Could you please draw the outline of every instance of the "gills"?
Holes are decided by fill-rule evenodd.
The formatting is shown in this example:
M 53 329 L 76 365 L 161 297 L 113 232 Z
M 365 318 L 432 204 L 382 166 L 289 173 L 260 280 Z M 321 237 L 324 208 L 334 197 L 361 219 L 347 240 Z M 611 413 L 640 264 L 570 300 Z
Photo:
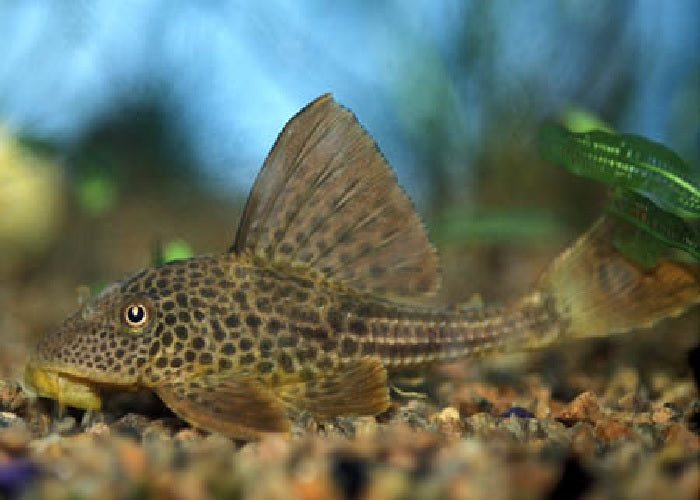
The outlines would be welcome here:
M 352 114 L 326 94 L 308 105 L 285 126 L 268 156 L 250 194 L 232 247 L 223 254 L 177 261 L 143 271 L 106 289 L 38 343 L 27 366 L 26 380 L 38 393 L 77 407 L 99 407 L 99 389 L 104 386 L 152 388 L 179 416 L 197 426 L 238 438 L 255 438 L 269 432 L 288 432 L 289 417 L 304 411 L 325 418 L 341 415 L 372 415 L 388 407 L 387 370 L 509 349 L 541 347 L 566 338 L 606 335 L 652 325 L 664 317 L 677 315 L 700 300 L 699 269 L 663 260 L 653 269 L 643 269 L 629 262 L 612 247 L 616 221 L 604 217 L 551 264 L 529 294 L 502 308 L 472 308 L 463 310 L 425 305 L 439 287 L 438 260 L 418 216 L 377 147 Z

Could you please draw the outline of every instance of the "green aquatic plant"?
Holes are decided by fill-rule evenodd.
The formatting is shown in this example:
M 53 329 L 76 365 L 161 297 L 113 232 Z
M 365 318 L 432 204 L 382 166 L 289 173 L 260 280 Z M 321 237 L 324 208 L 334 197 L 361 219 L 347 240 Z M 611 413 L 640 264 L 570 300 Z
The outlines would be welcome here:
M 164 262 L 170 262 L 170 261 L 188 258 L 194 255 L 190 245 L 184 240 L 178 238 L 167 242 L 163 250 Z
M 607 132 L 614 132 L 613 128 L 598 116 L 585 108 L 574 105 L 569 105 L 562 111 L 561 118 L 562 124 L 569 130 L 576 133 L 583 132 L 587 132 L 593 130 L 601 130 Z
M 631 230 L 619 232 L 615 245 L 629 257 L 645 265 L 653 266 L 658 258 L 671 247 L 683 250 L 695 259 L 700 259 L 700 171 L 692 168 L 671 150 L 660 144 L 635 135 L 614 133 L 597 130 L 575 133 L 557 125 L 549 124 L 541 128 L 538 138 L 540 152 L 545 159 L 562 166 L 571 172 L 612 186 L 612 197 L 607 211 L 631 225 Z
M 183 259 L 193 256 L 193 252 L 189 244 L 185 240 L 177 238 L 169 241 L 164 245 L 159 241 L 155 241 L 152 247 L 151 264 L 154 266 L 159 266 L 171 261 Z
M 613 192 L 608 208 L 609 212 L 631 224 L 637 230 L 657 241 L 663 245 L 677 248 L 685 251 L 696 259 L 700 259 L 700 227 L 660 208 L 646 198 L 631 191 L 617 188 Z M 649 241 L 648 246 L 653 246 Z
M 471 244 L 482 244 L 535 242 L 550 239 L 562 231 L 561 223 L 550 213 L 534 210 L 506 211 L 486 210 L 472 212 L 459 208 L 444 213 L 430 224 L 431 235 L 440 245 L 459 244 L 467 242 Z
M 118 194 L 117 184 L 112 177 L 103 173 L 98 172 L 86 175 L 79 179 L 76 185 L 76 195 L 79 206 L 83 212 L 93 217 L 98 217 L 104 214 L 113 208 L 117 202 Z
M 573 133 L 560 126 L 548 124 L 540 128 L 539 143 L 542 156 L 547 160 L 562 166 L 574 174 L 584 176 L 600 182 L 634 191 L 648 198 L 661 208 L 680 217 L 692 219 L 700 218 L 700 172 L 692 170 L 678 155 L 664 146 L 636 135 L 611 133 L 597 130 L 580 133 Z

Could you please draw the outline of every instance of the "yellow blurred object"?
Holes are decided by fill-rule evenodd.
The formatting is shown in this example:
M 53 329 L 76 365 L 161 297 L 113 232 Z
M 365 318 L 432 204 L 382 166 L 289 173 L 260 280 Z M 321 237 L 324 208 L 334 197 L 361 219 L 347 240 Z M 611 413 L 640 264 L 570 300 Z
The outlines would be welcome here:
M 55 239 L 60 225 L 64 210 L 63 176 L 58 166 L 51 162 L 38 158 L 22 147 L 8 129 L 0 126 L 0 256 L 0 276 L 7 275 L 43 253 Z

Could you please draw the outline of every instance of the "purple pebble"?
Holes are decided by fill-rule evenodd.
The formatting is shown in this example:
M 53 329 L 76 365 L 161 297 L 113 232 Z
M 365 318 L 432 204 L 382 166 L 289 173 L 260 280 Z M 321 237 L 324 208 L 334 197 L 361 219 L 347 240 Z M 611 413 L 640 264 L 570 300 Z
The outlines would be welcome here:
M 511 407 L 501 414 L 501 417 L 506 418 L 511 417 L 509 416 L 514 415 L 519 418 L 534 418 L 534 414 L 522 407 L 516 406 Z
M 0 462 L 0 494 L 12 495 L 15 494 L 32 481 L 37 475 L 39 471 L 35 464 L 25 459 L 18 459 L 3 463 Z

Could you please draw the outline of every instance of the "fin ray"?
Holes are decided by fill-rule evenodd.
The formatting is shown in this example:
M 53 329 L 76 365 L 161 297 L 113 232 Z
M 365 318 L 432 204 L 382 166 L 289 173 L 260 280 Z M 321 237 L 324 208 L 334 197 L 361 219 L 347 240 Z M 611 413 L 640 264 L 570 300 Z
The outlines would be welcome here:
M 289 433 L 289 423 L 282 406 L 273 394 L 256 380 L 232 374 L 218 374 L 201 376 L 171 382 L 155 388 L 157 393 L 167 406 L 187 421 L 206 430 L 218 432 L 230 437 L 242 439 L 258 438 L 269 433 Z
M 663 318 L 679 315 L 694 304 L 700 303 L 700 267 L 684 264 L 662 259 L 652 269 L 645 269 L 629 260 L 614 247 L 613 240 L 619 222 L 605 215 L 586 233 L 558 257 L 540 279 L 539 286 L 555 299 L 557 312 L 566 324 L 566 335 L 573 337 L 602 336 L 652 326 Z
M 365 358 L 346 363 L 338 370 L 332 373 L 326 373 L 313 380 L 282 385 L 274 391 L 287 407 L 296 412 L 307 411 L 322 418 L 329 418 L 341 415 L 359 416 L 379 414 L 389 406 L 389 395 L 386 382 L 387 378 L 386 370 L 378 359 Z
M 287 123 L 265 161 L 247 201 L 232 251 L 239 253 L 246 252 L 268 265 L 286 269 L 299 266 L 310 268 L 361 292 L 380 293 L 407 298 L 417 298 L 435 292 L 439 285 L 437 256 L 408 197 L 398 185 L 394 174 L 375 144 L 350 111 L 333 101 L 331 95 L 324 95 L 308 105 Z

